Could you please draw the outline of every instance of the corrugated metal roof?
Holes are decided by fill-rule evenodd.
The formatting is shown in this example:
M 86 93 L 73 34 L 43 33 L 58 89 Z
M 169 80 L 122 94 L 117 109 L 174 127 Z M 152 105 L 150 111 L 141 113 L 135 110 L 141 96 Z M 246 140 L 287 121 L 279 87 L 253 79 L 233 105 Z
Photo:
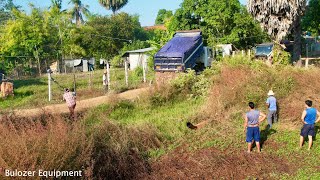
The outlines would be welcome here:
M 129 51 L 125 52 L 127 53 L 141 53 L 151 51 L 155 49 L 154 47 L 150 47 L 148 48 L 141 49 Z

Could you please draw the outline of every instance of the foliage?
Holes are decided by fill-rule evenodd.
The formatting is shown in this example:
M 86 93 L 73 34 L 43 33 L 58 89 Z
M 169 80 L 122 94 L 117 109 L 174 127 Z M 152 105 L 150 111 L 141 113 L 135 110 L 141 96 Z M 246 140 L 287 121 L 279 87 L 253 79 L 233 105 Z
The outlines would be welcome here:
M 99 3 L 108 10 L 112 10 L 113 14 L 117 13 L 115 12 L 117 11 L 124 7 L 128 2 L 128 0 L 99 0 Z
M 265 36 L 259 26 L 247 12 L 245 7 L 241 6 L 238 0 L 225 1 L 219 0 L 210 0 L 206 1 L 198 0 L 184 0 L 180 8 L 175 13 L 168 26 L 170 31 L 182 30 L 201 29 L 208 45 L 213 46 L 219 43 L 234 43 L 239 49 L 252 47 L 256 43 L 262 42 Z
M 84 22 L 83 15 L 83 14 L 87 16 L 90 14 L 89 9 L 88 11 L 88 7 L 89 6 L 82 4 L 81 0 L 70 0 L 69 4 L 70 3 L 72 3 L 74 5 L 72 9 L 71 8 L 70 13 L 75 20 L 77 25 L 78 25 L 78 26 Z
M 118 67 L 122 67 L 124 62 L 124 60 L 121 55 L 116 55 L 118 56 L 114 56 L 112 60 L 110 62 L 111 66 Z
M 79 36 L 79 42 L 87 51 L 87 56 L 93 56 L 99 58 L 103 57 L 107 59 L 110 59 L 121 52 L 124 52 L 121 49 L 125 47 L 129 49 L 133 47 L 142 47 L 146 45 L 146 44 L 138 40 L 146 40 L 146 34 L 142 28 L 139 22 L 138 16 L 132 16 L 126 13 L 119 13 L 110 17 L 108 16 L 98 16 L 93 18 L 87 23 L 85 27 L 81 28 L 81 33 Z M 132 42 L 132 46 L 128 45 Z
M 57 60 L 62 63 L 62 59 L 82 58 L 86 57 L 90 58 L 94 57 L 97 59 L 104 58 L 109 60 L 120 53 L 121 49 L 125 50 L 137 47 L 145 47 L 149 44 L 144 41 L 148 38 L 146 33 L 141 27 L 138 16 L 121 13 L 111 16 L 90 16 L 85 24 L 81 26 L 77 26 L 69 20 L 74 17 L 68 12 L 60 9 L 59 1 L 52 1 L 52 5 L 48 10 L 44 10 L 36 8 L 32 5 L 30 6 L 31 12 L 30 14 L 15 9 L 11 12 L 15 18 L 6 22 L 5 26 L 1 31 L 0 42 L 1 46 L 0 50 L 3 55 L 0 60 L 1 68 L 7 72 L 10 73 L 26 70 L 25 72 L 34 72 L 29 70 L 37 67 L 39 74 L 47 69 L 50 64 Z M 72 1 L 74 3 L 73 11 L 79 20 L 81 13 L 84 13 L 86 7 L 79 1 Z
M 18 9 L 22 6 L 18 6 L 13 3 L 13 0 L 0 0 L 0 24 L 4 24 L 7 20 L 11 19 L 13 15 L 11 12 L 13 9 Z
M 207 95 L 211 83 L 209 79 L 205 74 L 197 75 L 196 74 L 194 70 L 188 70 L 188 72 L 186 73 L 179 74 L 179 75 L 176 79 L 172 81 L 172 88 L 174 89 L 174 93 L 179 94 L 185 95 L 189 95 L 192 97 L 203 97 Z
M 161 8 L 158 12 L 155 22 L 156 25 L 161 24 L 165 24 L 165 22 L 166 22 L 173 16 L 173 12 L 170 10 L 162 9 Z
M 278 45 L 275 45 L 273 51 L 273 63 L 276 64 L 288 65 L 291 64 L 291 54 L 288 52 L 284 51 L 282 47 Z
M 302 19 L 302 25 L 303 29 L 311 32 L 315 35 L 320 35 L 320 15 L 319 11 L 320 7 L 320 1 L 318 0 L 309 0 L 306 13 L 305 14 Z

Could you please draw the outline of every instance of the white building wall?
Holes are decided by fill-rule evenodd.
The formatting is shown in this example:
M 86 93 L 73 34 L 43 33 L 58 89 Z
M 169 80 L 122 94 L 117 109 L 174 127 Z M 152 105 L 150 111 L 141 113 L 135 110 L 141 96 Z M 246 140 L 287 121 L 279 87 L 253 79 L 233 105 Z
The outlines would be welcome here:
M 148 55 L 141 53 L 130 53 L 129 56 L 130 70 L 133 70 L 139 66 L 142 67 L 142 64 L 147 62 L 148 56 Z

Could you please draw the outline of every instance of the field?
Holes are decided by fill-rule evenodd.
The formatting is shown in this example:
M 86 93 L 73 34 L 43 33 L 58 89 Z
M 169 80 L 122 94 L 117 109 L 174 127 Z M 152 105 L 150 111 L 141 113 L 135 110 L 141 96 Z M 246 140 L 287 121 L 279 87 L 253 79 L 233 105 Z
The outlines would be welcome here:
M 4 168 L 19 169 L 64 169 L 83 170 L 87 179 L 107 178 L 112 179 L 253 179 L 320 179 L 320 167 L 318 163 L 320 155 L 319 125 L 311 152 L 305 147 L 298 149 L 299 133 L 301 126 L 300 117 L 306 99 L 313 99 L 316 108 L 319 108 L 318 94 L 320 94 L 319 69 L 302 69 L 281 65 L 270 68 L 260 62 L 254 61 L 239 57 L 235 57 L 214 63 L 212 68 L 197 76 L 192 72 L 180 74 L 178 78 L 163 86 L 155 86 L 138 99 L 133 101 L 121 100 L 115 95 L 109 103 L 79 113 L 80 119 L 75 122 L 70 122 L 63 113 L 60 117 L 44 113 L 41 117 L 33 118 L 21 118 L 3 115 L 0 124 L 0 166 Z M 251 101 L 255 102 L 261 111 L 266 112 L 265 100 L 267 92 L 272 88 L 279 102 L 279 122 L 275 124 L 271 130 L 266 129 L 266 121 L 261 125 L 262 145 L 262 154 L 254 151 L 250 154 L 246 153 L 246 146 L 242 115 L 247 109 L 247 103 Z M 206 120 L 210 120 L 206 126 L 198 130 L 187 129 L 186 122 L 198 123 Z M 82 88 L 87 86 L 86 81 L 83 80 Z M 100 89 L 98 80 L 96 89 Z
M 74 75 L 76 83 L 77 98 L 80 100 L 104 95 L 105 93 L 102 83 L 103 70 L 97 70 L 91 73 L 90 72 L 84 73 L 57 74 L 53 74 L 52 77 L 57 83 L 52 81 L 52 100 L 50 103 L 48 100 L 48 82 L 47 75 L 43 75 L 42 77 L 38 78 L 33 78 L 17 80 L 14 80 L 14 89 L 15 96 L 4 99 L 0 99 L 0 109 L 27 108 L 37 107 L 45 105 L 52 104 L 62 103 L 63 88 L 74 88 Z M 126 86 L 125 81 L 125 76 L 124 69 L 120 68 L 111 68 L 110 72 L 111 76 L 110 78 L 111 84 L 111 92 L 119 93 L 127 90 L 137 88 L 143 86 L 143 81 L 142 72 L 138 71 L 129 71 L 128 86 Z M 147 76 L 148 83 L 154 79 L 153 74 L 149 73 Z

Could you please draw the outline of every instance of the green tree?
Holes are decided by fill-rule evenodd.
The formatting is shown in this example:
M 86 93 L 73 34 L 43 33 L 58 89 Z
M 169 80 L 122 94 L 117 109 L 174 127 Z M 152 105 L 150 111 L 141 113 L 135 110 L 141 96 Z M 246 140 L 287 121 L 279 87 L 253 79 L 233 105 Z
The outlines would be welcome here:
M 170 10 L 162 9 L 161 8 L 158 12 L 155 22 L 155 24 L 165 24 L 166 21 L 171 20 L 169 19 L 173 16 L 173 12 Z
M 232 0 L 228 1 L 220 0 L 184 0 L 179 9 L 175 12 L 174 17 L 169 21 L 168 28 L 171 33 L 177 30 L 187 30 L 198 29 L 202 30 L 205 39 L 205 43 L 211 46 L 221 43 L 234 43 L 239 49 L 252 47 L 256 43 L 261 42 L 263 34 L 258 24 L 249 15 L 244 7 L 240 4 L 238 0 Z
M 52 4 L 50 8 L 56 8 L 60 10 L 62 9 L 62 0 L 51 0 L 51 4 Z
M 302 25 L 303 29 L 311 32 L 316 35 L 320 35 L 320 12 L 319 14 L 320 6 L 320 1 L 318 0 L 310 0 L 308 6 L 307 5 L 307 10 L 305 15 L 302 19 Z
M 81 1 L 82 0 L 70 0 L 69 4 L 72 3 L 74 5 L 71 10 L 70 12 L 73 18 L 74 20 L 75 18 L 76 23 L 78 26 L 82 24 L 84 20 L 82 15 L 89 16 L 90 13 L 88 9 L 88 5 L 84 5 Z
M 142 40 L 143 41 L 147 39 L 147 35 L 140 25 L 138 16 L 132 16 L 126 13 L 120 13 L 110 16 L 96 16 L 91 18 L 84 26 L 79 29 L 79 35 L 76 37 L 78 44 L 86 50 L 86 55 L 92 57 L 110 59 L 119 54 L 121 50 L 126 44 L 130 44 L 138 40 Z
M 99 3 L 108 10 L 112 10 L 113 14 L 117 13 L 115 12 L 117 11 L 124 7 L 128 2 L 128 0 L 99 0 Z
M 45 60 L 45 58 L 49 54 L 45 51 L 48 50 L 45 46 L 50 38 L 49 39 L 49 34 L 48 29 L 44 28 L 44 20 L 42 12 L 39 9 L 35 8 L 31 5 L 32 10 L 30 16 L 24 13 L 14 9 L 13 13 L 16 19 L 14 20 L 9 20 L 6 24 L 3 34 L 1 37 L 2 46 L 1 47 L 1 52 L 6 55 L 10 57 L 20 57 L 32 59 L 36 60 L 37 65 L 39 74 L 41 75 L 41 60 Z M 19 59 L 15 59 L 15 62 L 23 60 L 18 58 Z M 24 64 L 23 61 L 18 63 Z
M 18 6 L 13 3 L 13 0 L 0 0 L 0 24 L 2 24 L 12 17 L 14 15 L 11 12 L 12 9 L 18 9 L 22 6 Z

